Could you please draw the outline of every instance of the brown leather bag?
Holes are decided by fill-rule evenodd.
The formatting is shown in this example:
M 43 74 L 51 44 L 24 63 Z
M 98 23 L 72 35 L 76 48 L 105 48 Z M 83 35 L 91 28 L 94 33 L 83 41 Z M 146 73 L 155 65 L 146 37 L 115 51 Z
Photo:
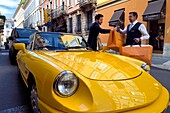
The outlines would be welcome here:
M 120 52 L 120 54 L 126 56 L 134 58 L 145 62 L 149 65 L 151 66 L 152 57 L 153 47 L 149 45 L 145 45 L 139 46 L 140 45 L 136 45 L 132 46 L 127 46 L 121 47 Z
M 122 47 L 124 43 L 124 35 L 121 34 L 114 30 L 111 30 L 110 33 L 109 38 L 107 43 L 107 47 L 110 49 L 117 51 L 119 51 L 120 47 Z

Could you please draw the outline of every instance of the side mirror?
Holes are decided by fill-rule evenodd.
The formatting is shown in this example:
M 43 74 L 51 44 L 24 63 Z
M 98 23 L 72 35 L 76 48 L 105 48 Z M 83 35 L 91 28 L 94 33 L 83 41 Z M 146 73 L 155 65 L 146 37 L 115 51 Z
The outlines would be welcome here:
M 23 50 L 21 51 L 26 52 L 25 44 L 23 43 L 15 43 L 14 46 L 15 49 L 18 50 Z
M 11 36 L 10 35 L 9 40 L 12 40 L 12 42 L 14 38 Z

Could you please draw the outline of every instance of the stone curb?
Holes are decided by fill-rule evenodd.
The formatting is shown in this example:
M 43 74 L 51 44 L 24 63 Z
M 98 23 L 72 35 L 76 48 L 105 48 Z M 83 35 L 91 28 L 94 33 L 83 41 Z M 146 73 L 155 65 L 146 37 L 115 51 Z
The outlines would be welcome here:
M 159 64 L 155 65 L 157 64 L 152 64 L 152 67 L 161 68 L 159 69 L 169 70 L 170 72 L 170 66 Z

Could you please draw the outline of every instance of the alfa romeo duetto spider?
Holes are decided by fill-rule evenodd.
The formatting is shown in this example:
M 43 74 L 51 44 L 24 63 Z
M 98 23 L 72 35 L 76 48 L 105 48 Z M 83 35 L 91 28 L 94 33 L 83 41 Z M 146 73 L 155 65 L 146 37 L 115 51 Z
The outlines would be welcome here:
M 149 66 L 144 62 L 124 56 L 108 53 L 103 50 L 95 51 L 91 50 L 87 43 L 82 37 L 77 35 L 60 33 L 41 32 L 39 33 L 35 33 L 31 35 L 29 40 L 29 44 L 26 49 L 25 44 L 21 43 L 16 43 L 14 46 L 16 50 L 20 50 L 17 55 L 18 75 L 22 78 L 28 89 L 32 111 L 36 113 L 98 113 L 160 113 L 164 113 L 168 105 L 169 98 L 169 94 L 167 90 L 155 79 L 149 74 Z

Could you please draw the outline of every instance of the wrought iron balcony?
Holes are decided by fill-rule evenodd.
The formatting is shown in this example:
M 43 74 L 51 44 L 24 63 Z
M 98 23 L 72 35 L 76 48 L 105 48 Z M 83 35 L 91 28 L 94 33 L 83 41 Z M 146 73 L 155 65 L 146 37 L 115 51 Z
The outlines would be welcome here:
M 52 11 L 52 18 L 54 19 L 63 15 L 67 14 L 67 6 L 65 5 L 63 5 L 57 8 Z
M 82 7 L 86 7 L 84 6 L 92 4 L 96 3 L 97 0 L 79 0 L 79 6 Z

